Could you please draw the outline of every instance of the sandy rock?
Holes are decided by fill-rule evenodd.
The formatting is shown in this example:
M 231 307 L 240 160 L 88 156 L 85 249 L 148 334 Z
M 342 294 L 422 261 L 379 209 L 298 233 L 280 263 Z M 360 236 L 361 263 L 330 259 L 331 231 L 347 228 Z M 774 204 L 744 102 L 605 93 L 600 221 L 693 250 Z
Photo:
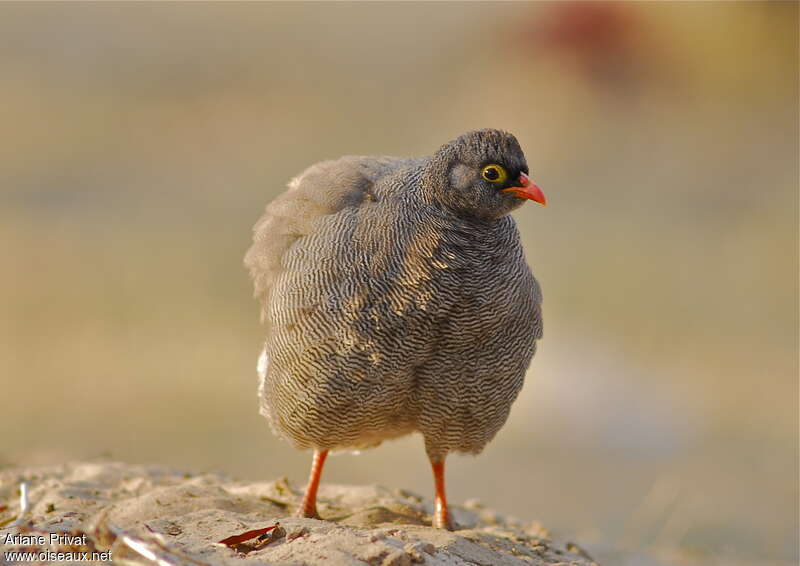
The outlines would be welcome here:
M 326 521 L 292 517 L 303 492 L 285 479 L 268 482 L 241 482 L 216 474 L 196 475 L 159 467 L 136 466 L 119 463 L 76 463 L 51 467 L 4 470 L 0 477 L 0 564 L 9 550 L 79 552 L 111 551 L 115 562 L 134 564 L 153 564 L 156 557 L 165 564 L 210 565 L 268 564 L 294 566 L 322 564 L 339 565 L 410 566 L 415 564 L 449 566 L 475 565 L 488 566 L 559 565 L 590 566 L 595 564 L 581 548 L 556 544 L 538 523 L 520 524 L 476 503 L 454 508 L 454 516 L 461 529 L 451 532 L 430 528 L 432 504 L 415 493 L 372 486 L 339 486 L 322 484 L 317 507 Z M 85 545 L 60 541 L 43 545 L 14 544 L 13 535 L 28 533 L 86 534 Z M 227 547 L 218 541 L 280 523 L 279 527 L 260 537 Z M 27 481 L 30 507 L 22 525 L 16 523 L 19 513 L 19 487 L 22 480 Z

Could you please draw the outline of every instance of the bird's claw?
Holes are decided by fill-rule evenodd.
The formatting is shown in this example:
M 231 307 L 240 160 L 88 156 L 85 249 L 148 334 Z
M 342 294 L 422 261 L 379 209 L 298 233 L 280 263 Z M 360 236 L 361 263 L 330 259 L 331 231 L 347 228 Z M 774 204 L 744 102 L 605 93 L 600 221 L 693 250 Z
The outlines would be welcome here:
M 436 513 L 433 519 L 433 526 L 436 528 L 452 531 L 456 530 L 456 524 L 452 519 L 449 513 L 442 514 Z
M 309 505 L 304 502 L 298 508 L 295 513 L 295 517 L 306 518 L 321 519 L 321 518 L 317 511 L 316 506 Z

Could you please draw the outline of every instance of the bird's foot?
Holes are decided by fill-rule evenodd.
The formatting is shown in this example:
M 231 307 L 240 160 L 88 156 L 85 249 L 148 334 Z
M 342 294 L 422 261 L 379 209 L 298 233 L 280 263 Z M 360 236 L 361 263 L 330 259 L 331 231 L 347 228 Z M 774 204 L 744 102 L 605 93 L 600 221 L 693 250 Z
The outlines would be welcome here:
M 456 525 L 451 516 L 449 512 L 437 510 L 433 518 L 433 527 L 443 529 L 450 531 L 455 530 Z
M 436 528 L 445 529 L 451 531 L 455 529 L 455 524 L 449 511 L 445 494 L 444 463 L 444 459 L 431 459 L 431 463 L 434 476 L 436 490 L 434 514 L 433 519 L 433 526 Z
M 295 516 L 299 517 L 320 519 L 316 506 L 317 492 L 324 463 L 328 453 L 328 449 L 324 450 L 317 449 L 314 454 L 309 482 L 300 506 L 295 512 Z
M 304 500 L 298 508 L 295 513 L 296 517 L 306 518 L 321 519 L 316 509 L 316 505 L 308 503 Z

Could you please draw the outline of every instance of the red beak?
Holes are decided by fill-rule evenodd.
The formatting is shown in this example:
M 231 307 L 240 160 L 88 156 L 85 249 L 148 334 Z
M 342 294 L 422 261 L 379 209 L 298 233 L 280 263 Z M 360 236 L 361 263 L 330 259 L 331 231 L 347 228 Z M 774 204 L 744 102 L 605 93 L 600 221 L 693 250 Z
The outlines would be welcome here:
M 525 173 L 520 173 L 519 182 L 520 186 L 511 187 L 503 190 L 500 192 L 510 192 L 519 197 L 535 201 L 543 205 L 546 205 L 546 199 L 541 189 L 531 181 Z

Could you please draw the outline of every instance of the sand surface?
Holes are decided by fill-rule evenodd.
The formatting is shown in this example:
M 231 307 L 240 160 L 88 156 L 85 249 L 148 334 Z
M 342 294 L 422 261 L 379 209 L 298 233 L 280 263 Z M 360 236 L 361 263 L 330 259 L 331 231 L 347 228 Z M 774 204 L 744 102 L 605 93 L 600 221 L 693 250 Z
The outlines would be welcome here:
M 10 551 L 74 553 L 61 558 L 82 559 L 85 551 L 90 564 L 93 552 L 110 551 L 115 564 L 212 564 L 347 565 L 408 566 L 412 564 L 505 566 L 528 565 L 590 566 L 596 563 L 583 550 L 571 543 L 555 543 L 537 522 L 524 523 L 505 518 L 475 502 L 452 509 L 460 528 L 452 533 L 430 527 L 432 502 L 408 491 L 372 486 L 321 485 L 318 504 L 320 514 L 328 520 L 293 518 L 292 513 L 302 496 L 302 486 L 291 485 L 286 479 L 261 482 L 239 482 L 220 474 L 195 474 L 159 467 L 93 461 L 49 467 L 3 470 L 0 474 L 0 563 L 12 563 Z M 264 536 L 246 541 L 233 548 L 219 543 L 223 539 L 267 526 L 280 525 Z M 20 519 L 20 486 L 23 479 L 27 484 L 28 511 Z M 50 533 L 73 536 L 50 542 Z M 95 563 L 107 562 L 107 556 L 97 553 Z

